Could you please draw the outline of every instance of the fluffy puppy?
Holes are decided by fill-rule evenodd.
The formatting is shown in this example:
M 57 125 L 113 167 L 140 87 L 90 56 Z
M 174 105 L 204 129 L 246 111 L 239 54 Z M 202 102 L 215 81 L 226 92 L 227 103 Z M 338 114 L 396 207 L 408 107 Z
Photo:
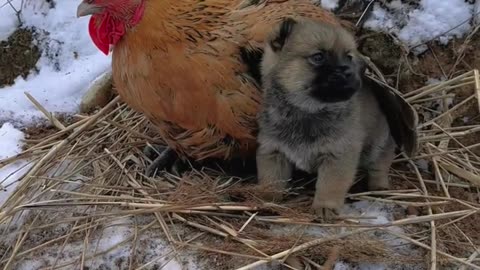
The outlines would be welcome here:
M 343 28 L 329 25 L 302 18 L 303 19 L 285 19 L 271 34 L 267 41 L 261 65 L 262 85 L 264 92 L 264 98 L 259 120 L 258 148 L 256 157 L 259 183 L 284 188 L 286 181 L 290 179 L 294 166 L 307 172 L 317 174 L 316 189 L 312 207 L 317 214 L 331 218 L 343 205 L 345 196 L 353 183 L 358 168 L 368 172 L 368 185 L 371 190 L 385 189 L 389 187 L 388 172 L 395 154 L 395 146 L 407 146 L 409 153 L 414 151 L 415 139 L 415 124 L 412 119 L 402 119 L 402 113 L 411 117 L 412 111 L 405 112 L 405 105 L 403 100 L 365 77 L 365 64 L 361 55 L 357 52 L 354 37 Z

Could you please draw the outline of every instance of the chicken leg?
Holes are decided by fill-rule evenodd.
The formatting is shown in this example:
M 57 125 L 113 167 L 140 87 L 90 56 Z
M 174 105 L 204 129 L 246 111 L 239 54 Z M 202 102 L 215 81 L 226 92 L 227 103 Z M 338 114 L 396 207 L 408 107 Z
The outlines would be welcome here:
M 178 156 L 172 148 L 166 146 L 158 145 L 146 145 L 143 151 L 146 156 L 154 161 L 146 168 L 145 173 L 148 177 L 152 177 L 156 175 L 159 171 L 166 170 L 180 177 L 180 175 L 185 163 L 180 160 Z

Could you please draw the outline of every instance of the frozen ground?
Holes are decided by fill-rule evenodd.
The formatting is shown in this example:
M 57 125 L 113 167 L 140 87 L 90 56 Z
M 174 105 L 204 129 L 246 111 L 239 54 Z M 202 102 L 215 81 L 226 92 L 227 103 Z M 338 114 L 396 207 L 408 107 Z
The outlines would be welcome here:
M 78 265 L 78 260 L 79 256 L 85 249 L 85 255 L 87 258 L 95 253 L 100 253 L 108 250 L 113 247 L 118 246 L 104 255 L 88 261 L 85 265 L 90 269 L 128 269 L 129 262 L 128 259 L 131 255 L 132 241 L 128 238 L 134 236 L 133 227 L 133 219 L 125 218 L 120 218 L 111 221 L 103 230 L 98 230 L 94 236 L 94 240 L 89 243 L 84 243 L 83 239 L 71 241 L 63 248 L 64 252 L 58 253 L 58 246 L 51 246 L 42 250 L 41 257 L 37 256 L 31 256 L 15 265 L 15 269 L 22 270 L 27 270 L 40 269 L 50 265 L 58 265 L 56 266 L 71 265 L 62 269 L 71 269 L 70 267 Z M 152 237 L 146 234 L 142 234 L 136 241 L 138 246 L 137 251 L 138 260 L 154 261 L 156 266 L 166 270 L 176 270 L 183 269 L 181 265 L 173 259 L 173 252 L 163 240 Z M 65 231 L 68 229 L 63 226 L 56 229 L 57 233 L 61 231 Z M 196 269 L 192 264 L 188 269 Z M 121 242 L 128 241 L 125 243 Z
M 399 0 L 392 0 L 385 8 L 375 3 L 371 17 L 365 22 L 365 27 L 375 30 L 388 32 L 394 34 L 406 46 L 413 49 L 417 52 L 421 52 L 426 49 L 422 45 L 426 42 L 436 39 L 443 44 L 447 44 L 450 39 L 454 37 L 461 38 L 472 28 L 470 21 L 475 12 L 473 5 L 463 0 L 421 0 L 418 7 L 414 8 L 404 4 Z
M 80 100 L 90 82 L 109 68 L 111 58 L 105 56 L 94 47 L 87 32 L 88 18 L 76 19 L 76 10 L 79 0 L 67 0 L 55 1 L 53 6 L 43 1 L 22 0 L 12 0 L 10 4 L 4 1 L 0 3 L 0 40 L 6 40 L 15 30 L 21 21 L 24 27 L 34 27 L 37 34 L 36 41 L 43 53 L 37 64 L 38 73 L 32 73 L 27 79 L 17 78 L 14 85 L 0 88 L 0 159 L 8 158 L 20 152 L 24 135 L 20 128 L 34 125 L 44 118 L 25 96 L 23 92 L 28 92 L 42 104 L 48 111 L 69 114 L 77 112 Z M 467 3 L 463 0 L 421 0 L 418 7 L 408 7 L 399 0 L 394 0 L 385 7 L 375 4 L 371 18 L 367 20 L 365 26 L 372 29 L 392 33 L 407 47 L 416 47 L 429 40 L 435 39 L 444 44 L 454 37 L 463 37 L 472 27 L 469 20 L 475 12 L 480 12 L 480 0 L 475 5 Z M 28 167 L 27 161 L 20 161 L 0 169 L 0 206 L 16 186 L 16 181 Z M 106 232 L 110 237 L 105 241 L 122 241 L 122 237 L 130 233 L 127 229 L 116 226 L 117 231 Z M 375 209 L 375 213 L 381 220 L 385 221 L 391 218 L 387 210 Z M 329 9 L 334 9 L 339 1 L 333 0 L 323 0 L 322 5 Z M 25 269 L 35 269 L 36 261 L 25 262 Z M 385 269 L 380 266 L 367 265 L 360 269 Z M 349 269 L 347 264 L 338 264 L 335 269 Z M 175 269 L 175 263 L 171 262 L 171 269 Z M 15 10 L 22 11 L 18 15 Z M 48 261 L 53 258 L 43 258 Z
M 44 106 L 47 110 L 58 113 L 72 113 L 76 112 L 81 98 L 90 82 L 103 72 L 109 68 L 111 59 L 98 51 L 91 41 L 87 30 L 88 18 L 76 19 L 76 8 L 79 2 L 78 0 L 55 1 L 55 8 L 42 1 L 24 1 L 20 18 L 23 22 L 25 27 L 35 27 L 38 36 L 37 40 L 42 51 L 42 55 L 37 64 L 39 74 L 32 74 L 26 79 L 18 78 L 13 86 L 0 88 L 0 121 L 12 121 L 16 125 L 30 125 L 43 118 L 41 113 L 37 110 L 25 96 L 24 92 L 28 92 Z M 8 37 L 3 33 L 12 33 L 18 23 L 17 17 L 10 6 L 6 5 L 1 8 L 0 31 L 0 40 Z M 19 9 L 21 0 L 13 0 L 12 3 Z
M 15 128 L 9 123 L 4 123 L 0 129 L 0 160 L 4 159 L 9 158 L 21 152 L 23 144 L 24 135 L 23 132 Z M 7 198 L 7 195 L 11 193 L 17 185 L 17 181 L 30 166 L 26 161 L 22 160 L 13 163 L 8 165 L 4 167 L 0 170 L 0 207 Z

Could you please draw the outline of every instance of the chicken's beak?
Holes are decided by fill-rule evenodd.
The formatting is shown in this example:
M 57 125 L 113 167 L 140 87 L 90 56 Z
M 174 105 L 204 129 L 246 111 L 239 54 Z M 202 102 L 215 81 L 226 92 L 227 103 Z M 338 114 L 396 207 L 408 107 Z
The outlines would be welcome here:
M 95 14 L 100 13 L 102 10 L 102 8 L 94 4 L 90 4 L 85 2 L 83 2 L 78 6 L 77 11 L 77 18 L 80 17 Z

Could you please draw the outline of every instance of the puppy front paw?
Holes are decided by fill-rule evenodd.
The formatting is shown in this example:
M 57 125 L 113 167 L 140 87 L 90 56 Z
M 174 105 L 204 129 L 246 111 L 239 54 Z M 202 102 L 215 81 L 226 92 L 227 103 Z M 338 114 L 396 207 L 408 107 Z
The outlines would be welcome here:
M 339 214 L 339 211 L 335 209 L 327 208 L 312 208 L 313 211 L 316 217 L 316 219 L 321 220 L 324 222 L 333 222 Z
M 328 201 L 324 200 L 314 199 L 314 200 L 312 204 L 312 210 L 316 217 L 324 221 L 328 221 L 329 222 L 334 220 L 339 214 L 342 207 L 344 203 L 342 199 L 342 201 Z

